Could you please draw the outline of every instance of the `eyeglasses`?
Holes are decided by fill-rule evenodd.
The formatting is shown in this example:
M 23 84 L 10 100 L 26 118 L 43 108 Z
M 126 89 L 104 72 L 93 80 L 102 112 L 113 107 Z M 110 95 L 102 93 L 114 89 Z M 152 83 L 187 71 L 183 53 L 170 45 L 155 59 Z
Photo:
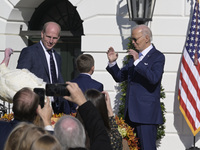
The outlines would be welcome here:
M 132 39 L 136 44 L 137 40 L 138 40 L 142 37 L 144 36 L 142 36 L 140 37 L 136 39 L 137 38 L 132 38 Z

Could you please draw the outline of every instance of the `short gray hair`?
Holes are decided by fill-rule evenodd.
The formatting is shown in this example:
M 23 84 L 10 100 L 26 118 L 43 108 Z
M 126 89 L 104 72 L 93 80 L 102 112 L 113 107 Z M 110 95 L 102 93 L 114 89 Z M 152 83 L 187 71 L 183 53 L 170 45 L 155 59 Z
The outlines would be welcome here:
M 85 130 L 81 122 L 76 118 L 69 115 L 64 115 L 66 116 L 62 116 L 55 125 L 54 132 L 54 134 L 57 138 L 64 150 L 65 149 L 74 148 L 78 147 L 85 148 L 85 144 L 86 138 Z

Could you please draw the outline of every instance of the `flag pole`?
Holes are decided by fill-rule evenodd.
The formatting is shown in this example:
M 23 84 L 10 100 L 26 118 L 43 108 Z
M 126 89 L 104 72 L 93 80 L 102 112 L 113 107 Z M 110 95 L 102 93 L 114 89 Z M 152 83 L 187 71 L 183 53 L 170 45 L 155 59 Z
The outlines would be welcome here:
M 194 146 L 189 148 L 190 149 L 185 149 L 188 150 L 200 150 L 200 148 L 199 148 L 195 146 L 195 143 L 196 139 L 195 141 L 195 137 L 194 135 L 193 141 L 194 143 L 193 144 Z
M 198 60 L 197 47 L 195 49 L 194 61 L 194 65 L 197 66 L 198 64 Z M 189 150 L 200 150 L 199 148 L 195 146 L 196 140 L 194 135 L 193 142 L 193 147 L 189 148 Z M 197 0 L 198 8 L 197 10 L 196 8 L 196 12 L 198 15 L 199 8 L 199 0 Z M 197 14 L 196 17 L 196 26 L 198 26 L 198 16 Z M 197 33 L 197 29 L 196 27 L 196 31 Z
M 180 105 L 179 107 L 188 124 L 190 128 L 193 133 L 193 143 L 191 148 L 185 150 L 200 150 L 199 148 L 195 146 L 195 136 L 200 130 L 200 125 L 196 122 L 200 122 L 200 116 L 199 118 L 200 113 L 197 106 L 196 105 L 199 101 L 200 97 L 199 93 L 200 87 L 199 83 L 200 77 L 199 79 L 200 73 L 199 74 L 200 60 L 200 39 L 199 35 L 200 31 L 200 27 L 199 23 L 200 19 L 199 0 L 195 0 L 195 3 L 191 20 L 190 21 L 189 31 L 187 36 L 182 58 L 181 65 L 180 75 L 179 88 L 179 97 Z

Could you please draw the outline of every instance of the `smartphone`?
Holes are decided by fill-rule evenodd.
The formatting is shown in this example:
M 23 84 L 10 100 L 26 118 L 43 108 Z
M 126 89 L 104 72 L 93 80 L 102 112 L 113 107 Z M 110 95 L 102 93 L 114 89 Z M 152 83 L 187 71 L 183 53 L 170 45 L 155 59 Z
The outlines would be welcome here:
M 66 84 L 46 84 L 46 89 L 45 87 L 46 91 L 46 96 L 58 96 L 56 97 L 63 96 L 69 96 L 70 94 L 66 87 L 68 85 Z
M 40 101 L 39 99 L 39 103 L 42 109 L 44 106 L 45 93 L 45 89 L 43 88 L 34 88 L 34 92 L 39 95 Z

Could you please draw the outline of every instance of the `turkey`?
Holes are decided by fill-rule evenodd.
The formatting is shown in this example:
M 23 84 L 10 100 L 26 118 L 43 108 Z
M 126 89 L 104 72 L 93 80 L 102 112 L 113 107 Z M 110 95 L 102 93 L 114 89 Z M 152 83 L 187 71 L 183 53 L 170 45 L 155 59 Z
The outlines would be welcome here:
M 6 48 L 5 51 L 5 55 L 4 59 L 0 65 L 0 99 L 4 101 L 12 102 L 13 97 L 17 91 L 24 87 L 28 87 L 32 89 L 32 90 L 35 88 L 45 88 L 46 82 L 43 82 L 43 80 L 39 78 L 29 71 L 30 70 L 24 69 L 10 69 L 7 67 L 10 59 L 10 57 L 13 52 L 14 51 L 10 48 Z

